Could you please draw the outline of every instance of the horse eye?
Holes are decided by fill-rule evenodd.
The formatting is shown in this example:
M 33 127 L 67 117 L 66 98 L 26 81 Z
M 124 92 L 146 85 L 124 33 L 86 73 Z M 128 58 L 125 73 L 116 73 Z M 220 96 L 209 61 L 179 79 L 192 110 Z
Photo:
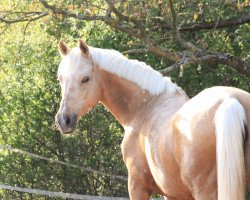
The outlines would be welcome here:
M 91 77 L 87 76 L 82 79 L 82 83 L 86 83 L 91 79 L 89 78 Z

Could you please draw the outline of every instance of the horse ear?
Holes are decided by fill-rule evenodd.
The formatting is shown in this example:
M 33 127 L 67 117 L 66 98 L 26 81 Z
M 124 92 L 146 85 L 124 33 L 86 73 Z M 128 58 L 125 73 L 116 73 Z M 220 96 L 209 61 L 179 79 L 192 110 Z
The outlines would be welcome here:
M 68 46 L 62 41 L 60 41 L 58 46 L 59 52 L 62 57 L 68 54 L 69 50 Z
M 80 39 L 79 42 L 79 47 L 81 51 L 83 54 L 84 55 L 88 57 L 89 57 L 90 54 L 88 45 L 83 41 Z

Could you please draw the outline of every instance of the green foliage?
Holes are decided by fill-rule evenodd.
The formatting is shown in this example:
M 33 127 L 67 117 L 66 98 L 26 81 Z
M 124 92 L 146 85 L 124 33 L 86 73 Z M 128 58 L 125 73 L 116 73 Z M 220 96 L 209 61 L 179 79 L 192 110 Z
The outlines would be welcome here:
M 5 144 L 50 158 L 67 162 L 81 166 L 91 168 L 111 174 L 118 174 L 126 176 L 126 171 L 123 163 L 119 145 L 122 139 L 122 128 L 106 110 L 103 106 L 99 106 L 84 117 L 77 130 L 75 136 L 64 137 L 52 128 L 54 117 L 59 106 L 60 96 L 60 89 L 56 78 L 57 69 L 60 58 L 57 51 L 57 34 L 50 30 L 49 28 L 41 34 L 39 22 L 31 28 L 27 28 L 24 44 L 21 30 L 16 35 L 10 34 L 13 30 L 19 28 L 23 31 L 23 26 L 18 25 L 3 37 L 3 46 L 1 46 L 2 55 L 1 60 L 3 62 L 0 81 L 1 93 L 0 100 L 1 104 L 0 129 L 1 134 L 0 141 L 1 146 Z M 101 176 L 81 170 L 50 163 L 34 158 L 4 151 L 0 155 L 0 164 L 1 166 L 0 181 L 5 184 L 14 185 L 30 188 L 36 188 L 53 191 L 59 191 L 83 194 L 119 196 L 127 196 L 127 183 L 109 177 Z M 9 196 L 19 199 L 31 199 L 36 197 L 32 195 L 25 194 L 8 191 Z M 6 191 L 1 191 L 0 198 L 6 198 Z

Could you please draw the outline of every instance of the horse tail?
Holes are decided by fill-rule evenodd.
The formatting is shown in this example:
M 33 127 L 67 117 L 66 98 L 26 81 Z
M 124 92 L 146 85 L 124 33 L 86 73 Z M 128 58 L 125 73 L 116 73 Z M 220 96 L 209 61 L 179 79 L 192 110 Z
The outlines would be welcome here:
M 245 131 L 246 121 L 246 116 L 245 111 L 243 107 L 236 98 L 230 97 L 223 100 L 223 101 L 216 112 L 215 117 L 216 137 L 217 175 L 218 196 L 218 200 L 245 200 L 245 175 L 244 152 L 244 143 L 247 136 Z

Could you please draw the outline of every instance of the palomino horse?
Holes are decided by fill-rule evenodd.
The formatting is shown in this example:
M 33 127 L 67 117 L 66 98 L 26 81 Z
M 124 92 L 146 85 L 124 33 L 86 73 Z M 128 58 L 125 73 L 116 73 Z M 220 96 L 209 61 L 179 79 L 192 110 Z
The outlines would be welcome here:
M 227 87 L 215 87 L 205 90 L 190 100 L 182 89 L 175 85 L 169 78 L 165 77 L 142 62 L 128 59 L 117 51 L 101 49 L 90 47 L 80 40 L 77 48 L 69 49 L 64 42 L 59 42 L 59 49 L 62 59 L 58 71 L 58 76 L 62 90 L 62 98 L 60 108 L 57 114 L 56 120 L 62 133 L 70 133 L 75 126 L 78 119 L 100 101 L 106 106 L 123 126 L 125 130 L 125 135 L 121 146 L 124 160 L 128 170 L 128 187 L 131 200 L 148 200 L 153 192 L 161 194 L 170 200 L 212 200 L 216 199 L 223 200 L 243 200 L 245 196 L 245 188 L 250 189 L 250 143 L 247 139 L 250 122 L 250 94 L 239 89 Z

